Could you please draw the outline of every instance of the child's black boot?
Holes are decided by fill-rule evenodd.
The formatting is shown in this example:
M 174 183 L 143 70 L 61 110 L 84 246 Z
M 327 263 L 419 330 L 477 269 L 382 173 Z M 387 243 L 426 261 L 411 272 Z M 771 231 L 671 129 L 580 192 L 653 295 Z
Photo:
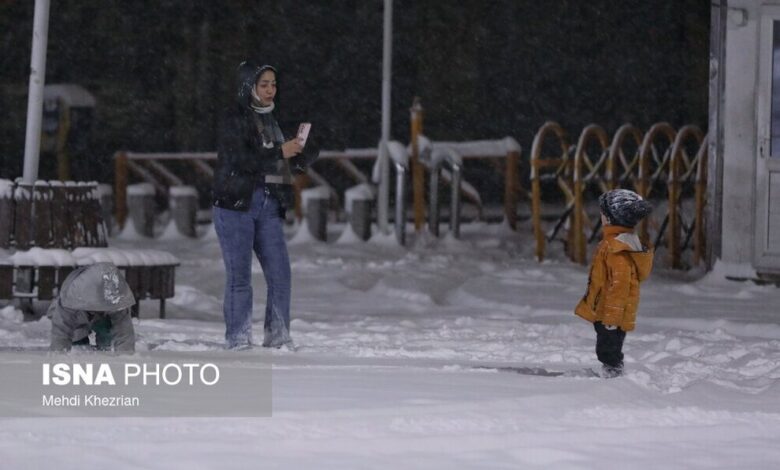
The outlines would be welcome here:
M 617 366 L 612 366 L 604 364 L 602 366 L 602 371 L 601 376 L 604 378 L 615 378 L 623 375 L 623 365 L 621 364 Z

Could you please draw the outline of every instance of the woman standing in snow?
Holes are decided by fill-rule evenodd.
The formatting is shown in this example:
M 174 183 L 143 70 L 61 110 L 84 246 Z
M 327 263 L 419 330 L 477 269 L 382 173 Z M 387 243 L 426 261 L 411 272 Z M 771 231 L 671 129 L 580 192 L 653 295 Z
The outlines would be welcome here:
M 290 305 L 291 277 L 289 257 L 282 228 L 285 210 L 293 204 L 291 167 L 301 172 L 319 154 L 310 141 L 305 150 L 297 138 L 286 141 L 273 114 L 277 71 L 271 65 L 258 65 L 245 61 L 238 68 L 238 102 L 228 112 L 219 132 L 218 157 L 213 186 L 214 224 L 219 239 L 226 271 L 226 280 L 223 310 L 226 327 L 225 339 L 227 349 L 246 349 L 252 346 L 252 294 L 251 275 L 252 251 L 256 255 L 262 267 L 268 289 L 265 314 L 263 347 L 291 346 L 290 329 Z

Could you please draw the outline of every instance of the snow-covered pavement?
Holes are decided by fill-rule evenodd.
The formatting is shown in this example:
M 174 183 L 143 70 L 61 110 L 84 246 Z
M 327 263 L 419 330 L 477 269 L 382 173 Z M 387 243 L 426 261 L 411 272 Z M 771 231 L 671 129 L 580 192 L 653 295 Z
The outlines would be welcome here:
M 390 238 L 375 237 L 368 243 L 315 243 L 299 237 L 290 245 L 293 275 L 293 336 L 299 349 L 294 352 L 257 349 L 239 354 L 273 356 L 273 418 L 0 419 L 0 468 L 43 469 L 56 459 L 58 468 L 87 468 L 110 463 L 113 469 L 308 468 L 659 468 L 779 468 L 780 454 L 780 294 L 779 288 L 722 280 L 717 271 L 700 278 L 659 268 L 643 286 L 637 329 L 626 338 L 626 376 L 611 380 L 589 377 L 585 371 L 597 368 L 593 327 L 573 315 L 572 309 L 586 288 L 587 270 L 559 258 L 540 264 L 533 260 L 528 226 L 515 235 L 501 226 L 471 224 L 463 228 L 463 240 L 421 238 L 409 249 L 396 247 Z M 170 301 L 167 320 L 156 320 L 154 302 L 142 304 L 142 318 L 137 324 L 138 350 L 215 351 L 222 338 L 221 306 L 223 270 L 218 244 L 208 237 L 197 242 L 172 238 L 154 244 L 153 248 L 173 252 L 183 263 L 177 274 L 176 297 Z M 40 349 L 48 344 L 48 319 L 22 324 L 20 312 L 9 307 L 0 310 L 0 347 Z M 255 320 L 261 323 L 264 310 L 264 283 L 256 263 Z M 566 373 L 557 377 L 522 374 L 498 369 L 507 366 Z M 137 240 L 112 240 L 112 247 L 140 246 Z

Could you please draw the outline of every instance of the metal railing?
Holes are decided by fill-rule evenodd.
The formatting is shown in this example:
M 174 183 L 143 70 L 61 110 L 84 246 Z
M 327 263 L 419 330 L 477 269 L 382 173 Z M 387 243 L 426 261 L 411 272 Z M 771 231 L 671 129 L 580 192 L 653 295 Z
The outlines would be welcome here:
M 438 198 L 440 174 L 443 167 L 448 166 L 451 172 L 451 182 L 450 232 L 454 238 L 459 238 L 460 230 L 460 209 L 461 203 L 460 199 L 463 161 L 461 155 L 451 147 L 432 149 L 429 165 L 430 176 L 429 193 L 429 218 L 428 223 L 430 232 L 435 236 L 439 237 L 439 202 Z
M 127 218 L 127 188 L 130 174 L 134 175 L 138 180 L 152 184 L 158 195 L 165 196 L 169 187 L 185 185 L 185 180 L 191 179 L 191 175 L 178 174 L 166 164 L 173 162 L 184 162 L 209 181 L 213 179 L 214 169 L 210 162 L 216 162 L 217 152 L 142 153 L 125 151 L 115 153 L 115 217 L 119 226 L 123 227 Z M 323 161 L 331 162 L 346 176 L 359 184 L 369 183 L 370 178 L 356 166 L 354 161 L 374 161 L 377 157 L 377 148 L 367 148 L 365 149 L 348 149 L 341 151 L 322 151 L 316 164 L 321 165 Z M 314 168 L 309 167 L 306 174 L 296 177 L 294 183 L 296 198 L 295 215 L 299 219 L 303 216 L 300 201 L 300 191 L 313 183 L 327 187 L 335 199 L 337 193 L 330 183 Z
M 656 210 L 639 224 L 638 232 L 644 239 L 653 241 L 656 246 L 665 246 L 668 254 L 668 264 L 675 269 L 683 268 L 682 252 L 688 248 L 692 249 L 692 264 L 698 264 L 702 260 L 706 242 L 704 234 L 707 170 L 707 152 L 706 137 L 697 126 L 685 125 L 678 132 L 669 124 L 664 122 L 655 124 L 643 135 L 639 129 L 629 123 L 621 126 L 610 140 L 603 128 L 594 124 L 585 127 L 581 133 L 576 145 L 570 145 L 567 134 L 558 123 L 547 122 L 537 131 L 531 151 L 532 214 L 536 246 L 536 258 L 541 261 L 545 257 L 547 244 L 557 238 L 563 228 L 567 229 L 563 241 L 568 257 L 576 262 L 584 264 L 587 258 L 587 244 L 596 239 L 600 229 L 600 221 L 591 219 L 587 207 L 589 202 L 594 202 L 598 195 L 615 188 L 632 189 L 645 198 L 653 200 Z M 542 185 L 553 180 L 559 190 L 557 197 L 563 197 L 564 205 L 551 228 L 545 232 L 542 226 Z M 543 155 L 546 141 L 556 139 L 559 155 Z M 693 202 L 693 215 L 683 206 Z M 630 144 L 634 147 L 633 153 L 625 151 Z M 555 192 L 546 191 L 547 198 Z
M 511 138 L 465 142 L 433 142 L 422 134 L 422 108 L 417 101 L 413 108 L 412 145 L 391 142 L 396 181 L 395 230 L 399 245 L 406 243 L 407 177 L 413 180 L 415 226 L 419 231 L 419 203 L 427 198 L 429 231 L 438 237 L 440 213 L 440 186 L 443 181 L 451 184 L 450 232 L 459 236 L 460 214 L 463 201 L 473 203 L 481 217 L 483 204 L 479 192 L 465 180 L 465 160 L 484 159 L 492 162 L 504 179 L 504 214 L 509 226 L 516 227 L 518 195 L 527 193 L 530 205 L 537 260 L 545 259 L 548 244 L 557 239 L 562 240 L 567 257 L 578 263 L 587 262 L 588 244 L 596 240 L 600 232 L 600 223 L 594 203 L 599 195 L 614 188 L 627 188 L 652 201 L 657 210 L 638 225 L 637 232 L 648 241 L 667 248 L 669 266 L 683 268 L 683 253 L 690 248 L 692 265 L 701 262 L 705 249 L 705 218 L 707 167 L 706 135 L 696 126 L 686 125 L 677 130 L 666 122 L 656 123 L 645 132 L 630 124 L 620 126 L 611 138 L 605 129 L 595 124 L 585 126 L 573 145 L 567 132 L 557 123 L 550 121 L 541 126 L 534 137 L 529 159 L 531 194 L 524 190 L 519 177 L 522 151 L 519 144 Z M 216 159 L 216 153 L 146 153 L 120 152 L 116 155 L 116 178 L 115 203 L 117 219 L 121 227 L 127 215 L 126 190 L 129 173 L 153 185 L 159 193 L 167 192 L 168 186 L 180 185 L 186 177 L 167 166 L 167 161 L 185 161 L 207 179 L 213 178 L 213 166 L 208 162 Z M 357 184 L 371 184 L 374 179 L 364 173 L 365 162 L 375 163 L 378 155 L 377 147 L 339 151 L 322 151 L 316 165 L 332 165 Z M 336 191 L 327 179 L 318 173 L 326 168 L 318 166 L 295 180 L 296 194 L 312 183 L 327 187 L 336 198 Z M 299 201 L 296 205 L 296 215 L 301 216 Z M 425 185 L 425 169 L 430 183 Z

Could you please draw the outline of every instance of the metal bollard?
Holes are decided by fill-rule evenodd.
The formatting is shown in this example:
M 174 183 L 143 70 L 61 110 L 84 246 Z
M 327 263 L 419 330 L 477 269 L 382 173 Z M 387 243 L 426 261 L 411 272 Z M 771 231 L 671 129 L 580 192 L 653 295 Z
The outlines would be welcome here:
M 361 240 L 366 241 L 371 237 L 371 220 L 372 208 L 374 200 L 374 190 L 367 184 L 362 184 L 348 189 L 345 193 L 345 208 L 349 218 L 350 225 L 353 231 Z
M 173 186 L 169 188 L 169 204 L 177 230 L 183 235 L 192 238 L 196 237 L 196 230 L 198 202 L 198 194 L 196 189 L 191 186 Z
M 395 225 L 396 238 L 399 245 L 404 246 L 406 241 L 406 204 L 405 193 L 406 169 L 403 165 L 396 163 L 396 202 Z
M 330 197 L 328 189 L 322 186 L 301 191 L 306 222 L 309 232 L 316 240 L 323 241 L 327 241 L 327 220 Z
M 149 183 L 140 183 L 127 186 L 127 192 L 128 206 L 133 225 L 137 233 L 143 236 L 150 237 L 154 237 L 155 209 L 154 197 L 155 193 L 153 185 Z
M 350 215 L 350 224 L 354 232 L 361 240 L 366 241 L 371 237 L 371 215 L 373 203 L 373 200 L 367 199 L 353 201 L 352 212 Z

